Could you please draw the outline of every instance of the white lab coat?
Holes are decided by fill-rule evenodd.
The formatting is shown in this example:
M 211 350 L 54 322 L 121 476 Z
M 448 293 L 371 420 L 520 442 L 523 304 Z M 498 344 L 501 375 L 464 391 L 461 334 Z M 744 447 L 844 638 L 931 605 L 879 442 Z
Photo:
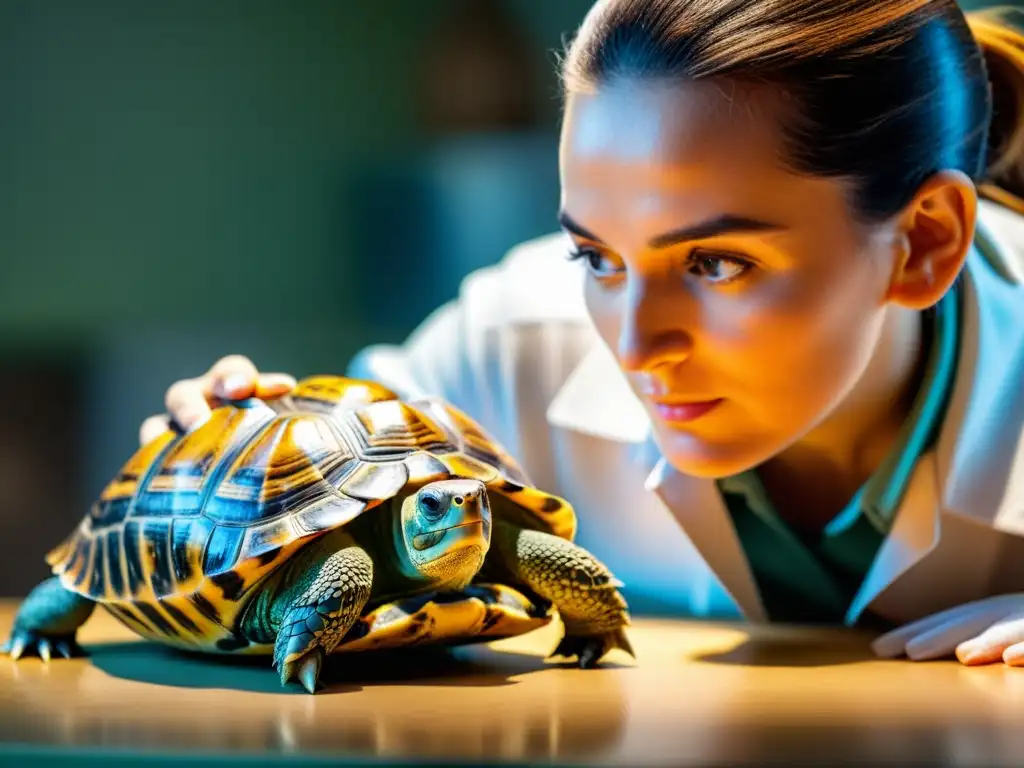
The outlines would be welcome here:
M 568 240 L 558 233 L 519 245 L 495 265 L 468 275 L 457 299 L 436 310 L 401 346 L 379 345 L 365 349 L 350 363 L 349 374 L 377 379 L 405 396 L 440 395 L 474 416 L 519 459 L 534 483 L 571 501 L 579 518 L 577 541 L 605 562 L 623 582 L 634 612 L 766 620 L 747 562 L 714 482 L 681 475 L 660 458 L 651 438 L 648 417 L 588 320 L 582 294 L 583 269 L 567 262 Z M 852 604 L 847 620 L 853 624 L 867 607 L 881 618 L 900 623 L 991 594 L 1024 589 L 1024 218 L 985 201 L 980 205 L 977 241 L 967 261 L 961 354 L 951 402 L 936 446 L 920 459 L 890 532 Z

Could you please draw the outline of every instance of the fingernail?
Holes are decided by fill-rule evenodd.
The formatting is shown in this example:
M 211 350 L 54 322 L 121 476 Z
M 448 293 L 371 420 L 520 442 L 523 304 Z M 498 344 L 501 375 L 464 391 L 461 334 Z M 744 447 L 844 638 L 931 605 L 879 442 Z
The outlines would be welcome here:
M 1018 651 L 1010 652 L 1008 651 L 1003 653 L 1003 660 L 1006 665 L 1014 667 L 1019 667 L 1024 666 L 1024 651 Z
M 976 637 L 971 639 L 962 641 L 956 647 L 958 653 L 962 651 L 965 652 L 970 652 L 976 649 L 978 644 Z
M 246 390 L 250 388 L 252 383 L 249 377 L 241 374 L 236 374 L 227 377 L 222 383 L 223 395 L 230 396 L 237 393 L 241 390 Z
M 974 641 L 966 641 L 958 645 L 955 651 L 956 657 L 962 664 L 969 665 L 980 661 L 984 655 L 984 649 L 978 647 Z
M 260 380 L 260 388 L 265 391 L 272 391 L 276 392 L 280 390 L 291 390 L 295 385 L 295 381 L 288 376 L 280 375 L 267 375 Z

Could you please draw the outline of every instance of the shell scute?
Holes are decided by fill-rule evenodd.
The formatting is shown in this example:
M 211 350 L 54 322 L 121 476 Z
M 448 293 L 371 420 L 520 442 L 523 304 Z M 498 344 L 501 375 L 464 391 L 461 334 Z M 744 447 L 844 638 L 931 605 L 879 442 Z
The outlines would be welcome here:
M 379 501 L 391 498 L 406 485 L 408 478 L 408 471 L 404 462 L 372 463 L 364 462 L 360 463 L 344 482 L 340 490 L 348 496 L 365 501 Z
M 497 468 L 476 459 L 464 453 L 452 453 L 437 457 L 449 470 L 453 476 L 475 478 L 486 484 L 492 483 L 499 478 L 499 472 Z
M 106 588 L 105 597 L 110 600 L 123 598 L 125 591 L 125 583 L 122 542 L 121 543 L 122 531 L 118 528 L 114 528 L 107 531 L 104 535 L 106 540 L 105 545 Z
M 336 413 L 370 403 L 397 399 L 396 393 L 373 381 L 329 375 L 307 377 L 297 382 L 296 386 L 284 401 L 285 408 L 292 410 L 307 410 L 324 413 Z
M 173 521 L 171 537 L 171 550 L 175 581 L 182 592 L 194 589 L 203 578 L 203 559 L 206 545 L 214 528 L 213 522 L 203 517 L 192 519 L 178 518 Z
M 420 486 L 429 482 L 447 479 L 452 476 L 450 469 L 440 458 L 426 451 L 418 451 L 409 455 L 404 461 L 408 474 L 408 483 L 415 486 Z
M 177 437 L 173 432 L 167 431 L 140 447 L 121 468 L 117 474 L 100 493 L 99 501 L 104 502 L 122 499 L 129 499 L 135 494 L 139 481 L 157 458 Z
M 332 495 L 335 491 L 324 478 L 324 472 L 351 458 L 351 454 L 336 434 L 322 418 L 297 415 L 279 419 L 245 447 L 230 467 L 203 512 L 216 522 L 234 524 L 253 524 L 285 515 L 305 506 L 322 496 Z
M 277 551 L 296 539 L 301 535 L 296 529 L 291 516 L 284 516 L 263 524 L 248 528 L 243 548 L 245 558 L 260 557 L 272 551 Z
M 127 515 L 131 507 L 131 497 L 122 497 L 103 500 L 99 500 L 92 505 L 90 512 L 94 529 L 107 528 L 121 523 Z
M 132 597 L 140 596 L 144 586 L 147 582 L 143 569 L 141 536 L 142 522 L 130 519 L 123 528 L 122 544 L 126 566 L 125 570 L 127 593 Z
M 243 526 L 225 525 L 217 525 L 208 539 L 203 560 L 203 573 L 207 576 L 219 574 L 231 569 L 235 566 L 247 528 Z
M 176 586 L 172 571 L 171 542 L 171 531 L 172 521 L 167 519 L 152 519 L 144 522 L 141 528 L 144 570 L 148 575 L 148 584 L 154 595 L 158 598 L 172 593 Z
M 322 531 L 336 529 L 348 523 L 366 509 L 367 505 L 364 501 L 344 496 L 338 497 L 326 497 L 296 512 L 292 519 L 300 535 L 308 535 Z
M 374 403 L 350 412 L 348 421 L 357 444 L 356 452 L 359 458 L 370 460 L 389 457 L 404 457 L 414 451 L 446 452 L 454 450 L 458 447 L 453 445 L 445 431 L 422 411 L 405 402 L 394 400 Z
M 233 454 L 242 449 L 274 419 L 275 413 L 257 400 L 236 407 L 226 406 L 215 409 L 207 421 L 191 433 L 178 439 L 149 470 L 151 477 L 135 498 L 134 509 L 129 513 L 131 517 L 142 518 L 199 514 L 203 507 L 204 495 L 215 489 L 220 479 L 218 473 Z

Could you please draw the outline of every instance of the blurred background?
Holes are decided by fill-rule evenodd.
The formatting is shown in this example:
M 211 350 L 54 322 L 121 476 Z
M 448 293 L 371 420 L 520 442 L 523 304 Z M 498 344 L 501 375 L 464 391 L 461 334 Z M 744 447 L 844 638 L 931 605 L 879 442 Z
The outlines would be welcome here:
M 163 410 L 163 392 L 175 379 L 200 374 L 224 353 L 245 353 L 262 368 L 296 374 L 341 373 L 356 350 L 369 343 L 402 340 L 428 312 L 454 295 L 467 272 L 498 260 L 513 244 L 554 230 L 558 199 L 557 136 L 560 105 L 555 56 L 591 5 L 591 0 L 189 0 L 159 3 L 112 0 L 6 0 L 0 4 L 0 525 L 0 595 L 21 596 L 48 573 L 42 555 L 70 530 L 98 492 L 137 447 L 137 429 L 145 416 Z M 965 0 L 967 10 L 990 4 Z

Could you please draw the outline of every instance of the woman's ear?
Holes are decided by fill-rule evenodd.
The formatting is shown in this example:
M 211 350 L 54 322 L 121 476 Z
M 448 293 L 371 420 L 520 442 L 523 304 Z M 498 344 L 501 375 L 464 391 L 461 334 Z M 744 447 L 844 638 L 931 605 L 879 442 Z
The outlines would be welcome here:
M 973 241 L 977 211 L 977 190 L 970 178 L 960 171 L 942 171 L 929 178 L 921 187 L 900 215 L 897 227 L 897 250 L 887 300 L 909 309 L 922 310 L 935 305 L 954 283 L 963 267 Z

